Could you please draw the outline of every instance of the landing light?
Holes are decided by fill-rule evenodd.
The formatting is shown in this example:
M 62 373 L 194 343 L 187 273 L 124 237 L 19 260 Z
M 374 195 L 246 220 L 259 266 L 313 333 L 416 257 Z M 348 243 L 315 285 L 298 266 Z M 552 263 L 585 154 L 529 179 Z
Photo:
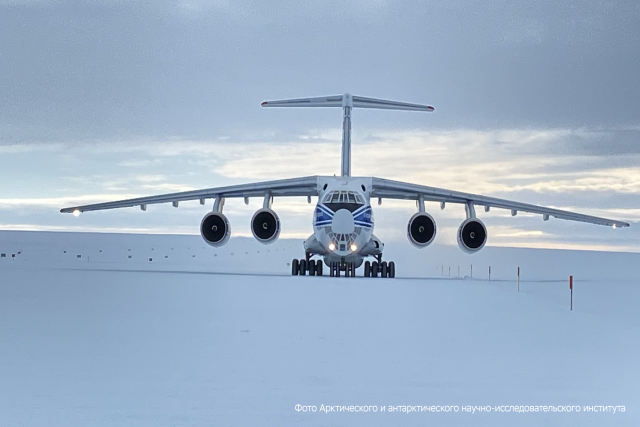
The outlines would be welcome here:
M 81 211 L 77 209 L 75 209 L 72 214 L 76 217 L 78 217 L 80 215 Z
M 328 245 L 329 250 L 334 251 L 336 248 L 336 246 L 333 242 Z
M 358 248 L 356 244 L 351 244 L 350 247 L 351 251 L 353 252 L 357 251 Z
M 613 223 L 613 229 L 616 229 L 617 228 L 615 223 L 614 225 Z

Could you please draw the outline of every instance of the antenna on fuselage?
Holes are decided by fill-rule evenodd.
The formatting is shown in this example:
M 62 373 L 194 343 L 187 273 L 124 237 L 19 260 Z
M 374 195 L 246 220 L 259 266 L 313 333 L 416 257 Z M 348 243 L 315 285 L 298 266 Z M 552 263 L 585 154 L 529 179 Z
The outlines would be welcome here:
M 271 101 L 265 101 L 261 103 L 261 107 L 342 107 L 343 111 L 342 157 L 341 158 L 341 176 L 351 176 L 351 110 L 354 108 L 367 108 L 397 110 L 434 112 L 434 107 L 428 105 L 414 104 L 387 100 L 354 96 L 348 93 L 341 95 L 322 97 L 292 99 Z

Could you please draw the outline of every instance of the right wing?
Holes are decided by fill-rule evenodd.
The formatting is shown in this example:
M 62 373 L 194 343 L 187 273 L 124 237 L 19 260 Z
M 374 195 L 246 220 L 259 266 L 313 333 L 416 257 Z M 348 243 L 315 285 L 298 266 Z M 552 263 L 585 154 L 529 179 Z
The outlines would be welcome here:
M 372 188 L 371 197 L 380 198 L 417 200 L 421 197 L 426 201 L 435 201 L 443 203 L 470 204 L 484 206 L 487 211 L 492 207 L 511 210 L 513 216 L 519 211 L 544 215 L 543 220 L 548 220 L 550 216 L 560 219 L 617 227 L 630 227 L 629 223 L 622 221 L 588 215 L 562 210 L 502 199 L 432 187 L 378 178 L 372 178 Z
M 262 197 L 268 194 L 279 197 L 298 196 L 315 196 L 319 194 L 317 176 L 305 177 L 253 183 L 174 193 L 109 202 L 64 208 L 59 211 L 63 213 L 70 213 L 101 210 L 139 206 L 145 211 L 147 205 L 172 202 L 176 206 L 179 201 L 199 200 L 202 205 L 206 199 L 250 197 Z

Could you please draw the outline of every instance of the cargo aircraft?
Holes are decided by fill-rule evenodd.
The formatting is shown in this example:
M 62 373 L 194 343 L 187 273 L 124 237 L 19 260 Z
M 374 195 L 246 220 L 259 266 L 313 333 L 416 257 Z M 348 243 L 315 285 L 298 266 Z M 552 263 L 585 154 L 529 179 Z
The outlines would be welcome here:
M 457 229 L 457 241 L 461 251 L 475 253 L 483 248 L 487 240 L 487 229 L 476 213 L 476 207 L 483 207 L 486 213 L 492 208 L 510 210 L 513 217 L 519 212 L 539 214 L 546 222 L 550 217 L 616 227 L 630 227 L 625 222 L 496 198 L 373 177 L 351 177 L 351 117 L 353 108 L 368 108 L 425 112 L 434 112 L 433 106 L 354 96 L 348 93 L 341 95 L 262 102 L 262 107 L 338 107 L 343 109 L 341 176 L 313 176 L 251 183 L 64 208 L 60 212 L 78 215 L 82 212 L 139 206 L 144 212 L 149 204 L 172 203 L 175 208 L 182 201 L 198 200 L 203 206 L 208 198 L 213 200 L 213 210 L 205 215 L 200 224 L 201 235 L 210 246 L 220 247 L 230 239 L 230 224 L 223 212 L 225 199 L 242 197 L 247 205 L 250 197 L 263 197 L 263 207 L 253 214 L 250 225 L 253 236 L 260 242 L 266 244 L 274 242 L 279 236 L 281 228 L 280 219 L 272 207 L 273 199 L 279 197 L 306 196 L 310 204 L 312 196 L 317 198 L 312 222 L 313 234 L 303 243 L 305 258 L 292 260 L 292 275 L 323 275 L 323 264 L 327 266 L 331 276 L 355 277 L 357 268 L 364 264 L 364 277 L 395 277 L 395 262 L 383 260 L 383 242 L 374 235 L 374 218 L 371 201 L 377 199 L 379 204 L 385 199 L 416 200 L 417 211 L 407 222 L 407 238 L 415 247 L 424 248 L 433 242 L 436 235 L 436 221 L 425 209 L 425 202 L 439 202 L 442 210 L 447 203 L 463 205 L 467 216 Z

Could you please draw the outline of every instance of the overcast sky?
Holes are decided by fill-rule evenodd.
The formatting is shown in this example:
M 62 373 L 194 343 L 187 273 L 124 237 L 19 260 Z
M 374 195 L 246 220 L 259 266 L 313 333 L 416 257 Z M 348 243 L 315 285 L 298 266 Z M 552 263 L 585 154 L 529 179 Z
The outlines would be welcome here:
M 37 1 L 0 0 L 0 228 L 16 229 L 170 232 L 196 233 L 206 209 L 197 205 L 150 207 L 146 213 L 134 210 L 88 213 L 78 218 L 57 213 L 61 206 L 268 179 L 339 173 L 341 110 L 260 109 L 261 100 L 346 93 L 435 105 L 435 113 L 356 110 L 353 114 L 353 172 L 358 175 L 386 177 L 607 216 L 633 222 L 631 229 L 618 230 L 592 225 L 550 221 L 498 211 L 480 215 L 489 227 L 489 244 L 640 251 L 640 49 L 640 3 L 636 1 L 534 1 L 402 1 L 368 0 L 336 1 Z M 415 206 L 409 202 L 386 202 L 376 210 L 379 226 L 376 232 L 383 240 L 404 239 L 405 225 Z M 303 200 L 276 200 L 274 206 L 283 219 L 283 236 L 307 237 L 313 209 Z M 453 243 L 464 208 L 429 206 L 439 223 L 439 243 Z M 226 204 L 234 235 L 250 235 L 248 221 L 261 202 L 253 199 L 250 207 L 236 201 Z

